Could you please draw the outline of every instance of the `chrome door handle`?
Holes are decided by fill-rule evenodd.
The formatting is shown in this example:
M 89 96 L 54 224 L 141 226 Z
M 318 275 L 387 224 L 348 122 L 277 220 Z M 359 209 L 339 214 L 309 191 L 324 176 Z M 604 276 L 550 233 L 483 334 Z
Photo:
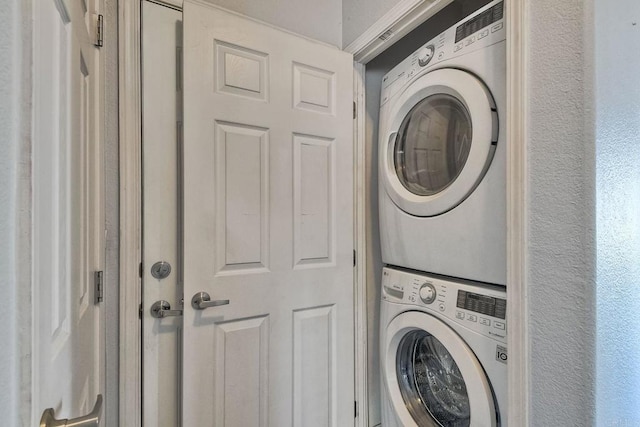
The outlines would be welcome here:
M 99 427 L 102 410 L 102 405 L 103 399 L 101 394 L 98 394 L 93 410 L 88 414 L 79 418 L 57 420 L 55 417 L 54 408 L 47 408 L 43 413 L 40 422 L 40 427 Z
M 182 316 L 184 310 L 171 310 L 170 303 L 164 300 L 159 300 L 152 305 L 150 310 L 152 317 L 157 318 L 161 318 L 173 316 Z
M 230 300 L 212 300 L 209 294 L 205 292 L 197 292 L 193 297 L 191 303 L 193 308 L 199 310 L 203 310 L 210 307 L 214 307 L 218 306 L 227 305 L 230 303 Z

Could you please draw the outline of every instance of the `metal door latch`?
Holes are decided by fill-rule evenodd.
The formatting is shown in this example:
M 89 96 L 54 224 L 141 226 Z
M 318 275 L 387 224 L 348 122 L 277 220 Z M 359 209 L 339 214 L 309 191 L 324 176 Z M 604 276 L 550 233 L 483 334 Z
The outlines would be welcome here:
M 164 300 L 159 300 L 152 304 L 150 311 L 153 318 L 161 318 L 173 316 L 182 316 L 184 310 L 171 310 L 171 306 L 170 303 Z
M 40 423 L 40 427 L 99 427 L 102 410 L 102 405 L 103 399 L 101 394 L 98 394 L 93 410 L 89 414 L 77 418 L 56 420 L 53 408 L 48 408 L 43 412 Z

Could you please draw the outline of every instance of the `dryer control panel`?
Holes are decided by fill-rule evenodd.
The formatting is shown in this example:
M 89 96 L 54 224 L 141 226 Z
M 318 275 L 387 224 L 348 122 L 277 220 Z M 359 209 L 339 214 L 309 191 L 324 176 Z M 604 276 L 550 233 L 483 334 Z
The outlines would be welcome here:
M 504 19 L 504 0 L 492 2 L 429 41 L 385 75 L 382 82 L 381 105 L 385 104 L 390 98 L 404 87 L 408 82 L 429 70 L 444 66 L 443 62 L 505 40 L 506 34 Z
M 394 303 L 412 305 L 432 314 L 437 317 L 445 317 L 479 333 L 505 343 L 507 330 L 506 321 L 506 293 L 503 287 L 481 283 L 425 274 L 419 274 L 391 268 L 383 268 L 382 295 L 383 300 Z

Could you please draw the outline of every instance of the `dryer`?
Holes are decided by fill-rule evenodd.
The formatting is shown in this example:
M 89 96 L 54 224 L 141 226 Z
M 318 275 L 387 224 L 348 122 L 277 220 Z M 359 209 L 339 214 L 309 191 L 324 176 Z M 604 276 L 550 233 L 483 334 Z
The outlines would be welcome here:
M 504 127 L 506 107 L 506 83 L 504 2 L 495 0 L 427 43 L 383 77 L 379 131 L 379 199 L 382 260 L 386 264 L 506 286 L 506 142 Z
M 506 427 L 507 403 L 507 354 L 506 295 L 504 287 L 451 279 L 385 267 L 383 274 L 380 334 L 380 351 L 382 398 L 382 427 Z

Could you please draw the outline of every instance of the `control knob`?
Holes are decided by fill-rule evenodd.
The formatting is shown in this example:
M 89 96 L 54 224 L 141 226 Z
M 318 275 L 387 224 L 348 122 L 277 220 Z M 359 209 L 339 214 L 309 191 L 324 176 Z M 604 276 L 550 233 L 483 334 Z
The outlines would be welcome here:
M 436 298 L 436 292 L 435 287 L 430 283 L 426 282 L 419 288 L 419 295 L 422 301 L 426 304 L 430 304 L 434 302 Z
M 431 60 L 434 54 L 435 50 L 435 49 L 434 45 L 428 45 L 420 50 L 418 54 L 418 62 L 421 67 L 423 67 L 427 65 Z

